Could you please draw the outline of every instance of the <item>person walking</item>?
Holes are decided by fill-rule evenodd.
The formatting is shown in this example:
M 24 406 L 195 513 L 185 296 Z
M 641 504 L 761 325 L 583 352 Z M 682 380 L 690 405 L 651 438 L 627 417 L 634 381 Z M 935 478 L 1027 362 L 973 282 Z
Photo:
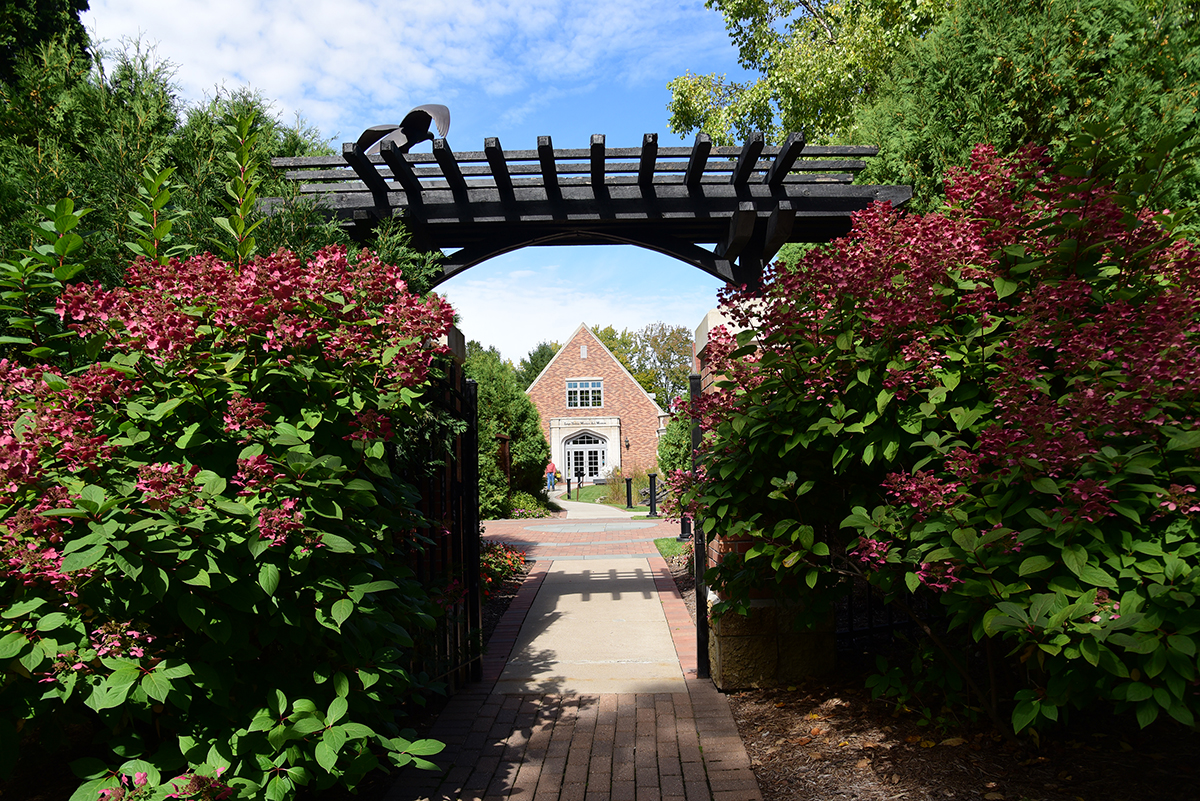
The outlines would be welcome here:
M 556 483 L 556 476 L 557 470 L 555 464 L 551 461 L 546 470 L 547 491 L 554 491 Z

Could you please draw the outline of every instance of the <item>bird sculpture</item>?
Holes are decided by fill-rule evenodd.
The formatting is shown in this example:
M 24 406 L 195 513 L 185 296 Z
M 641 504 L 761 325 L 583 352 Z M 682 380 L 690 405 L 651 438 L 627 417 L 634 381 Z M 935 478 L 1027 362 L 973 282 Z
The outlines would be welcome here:
M 443 138 L 447 135 L 450 125 L 450 111 L 446 106 L 439 104 L 422 104 L 410 110 L 399 125 L 389 124 L 373 126 L 365 130 L 356 143 L 365 155 L 379 154 L 384 143 L 389 141 L 394 142 L 400 153 L 406 153 L 418 143 L 436 138 L 430 129 L 435 124 L 439 135 Z

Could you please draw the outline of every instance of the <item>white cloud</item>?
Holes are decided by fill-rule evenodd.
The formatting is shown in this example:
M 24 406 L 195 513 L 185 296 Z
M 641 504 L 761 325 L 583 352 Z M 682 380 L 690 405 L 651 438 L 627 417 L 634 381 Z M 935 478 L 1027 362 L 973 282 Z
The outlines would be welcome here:
M 660 85 L 688 67 L 700 69 L 713 61 L 728 62 L 731 52 L 718 15 L 697 1 L 645 3 L 634 0 L 525 0 L 518 2 L 495 0 L 392 0 L 297 0 L 293 2 L 258 0 L 93 0 L 84 20 L 100 38 L 115 42 L 135 35 L 160 44 L 160 53 L 178 66 L 177 79 L 185 97 L 197 100 L 218 85 L 250 85 L 276 101 L 287 119 L 297 110 L 324 131 L 350 136 L 360 127 L 391 119 L 418 102 L 510 97 L 505 107 L 538 108 L 537 100 L 597 82 Z

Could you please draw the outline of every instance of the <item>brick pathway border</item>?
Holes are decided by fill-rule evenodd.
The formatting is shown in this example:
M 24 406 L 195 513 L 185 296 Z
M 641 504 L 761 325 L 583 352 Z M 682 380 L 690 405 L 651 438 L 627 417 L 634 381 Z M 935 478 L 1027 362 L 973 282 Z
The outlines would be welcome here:
M 444 772 L 404 770 L 384 801 L 758 801 L 762 798 L 727 700 L 708 680 L 696 679 L 695 628 L 663 558 L 657 554 L 647 557 L 685 676 L 686 693 L 632 693 L 589 695 L 493 695 L 491 691 L 511 653 L 527 613 L 553 562 L 546 559 L 535 562 L 491 639 L 484 660 L 484 680 L 457 693 L 446 706 L 428 736 L 446 743 L 446 750 L 432 758 Z

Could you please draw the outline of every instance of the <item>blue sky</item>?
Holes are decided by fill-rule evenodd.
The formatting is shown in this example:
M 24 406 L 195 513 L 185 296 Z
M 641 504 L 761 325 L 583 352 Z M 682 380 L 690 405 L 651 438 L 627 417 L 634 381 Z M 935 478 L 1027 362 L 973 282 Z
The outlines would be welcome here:
M 185 100 L 199 101 L 219 87 L 251 86 L 273 100 L 284 121 L 300 114 L 337 145 L 371 125 L 397 121 L 415 104 L 440 101 L 451 108 L 452 124 L 447 140 L 455 150 L 479 150 L 487 136 L 498 136 L 506 149 L 533 149 L 538 135 L 551 135 L 557 147 L 586 148 L 590 134 L 604 133 L 609 147 L 637 147 L 644 132 L 659 132 L 662 147 L 685 143 L 667 129 L 667 81 L 689 70 L 741 76 L 720 15 L 696 0 L 648 3 L 643 0 L 420 0 L 303 0 L 264 2 L 238 0 L 92 0 L 84 24 L 111 47 L 136 38 L 176 66 L 175 79 Z M 460 313 L 465 335 L 497 348 L 516 362 L 541 340 L 565 340 L 581 322 L 635 329 L 657 321 L 694 328 L 714 304 L 718 280 L 672 259 L 630 246 L 526 248 L 475 267 L 440 287 Z

